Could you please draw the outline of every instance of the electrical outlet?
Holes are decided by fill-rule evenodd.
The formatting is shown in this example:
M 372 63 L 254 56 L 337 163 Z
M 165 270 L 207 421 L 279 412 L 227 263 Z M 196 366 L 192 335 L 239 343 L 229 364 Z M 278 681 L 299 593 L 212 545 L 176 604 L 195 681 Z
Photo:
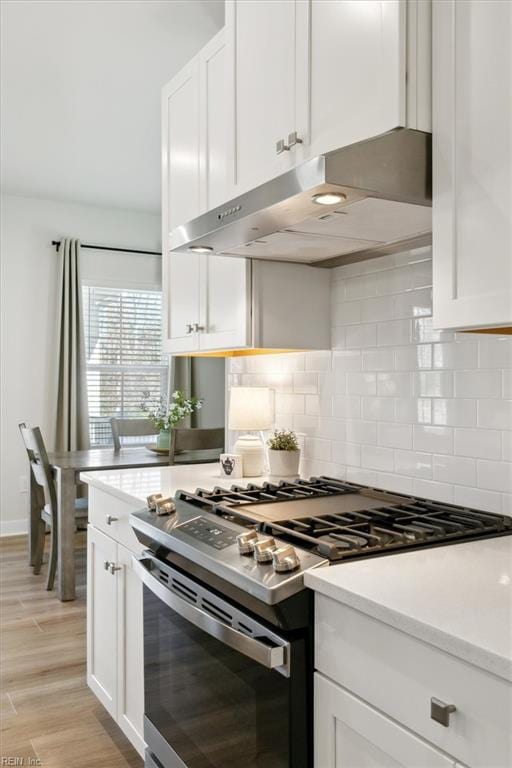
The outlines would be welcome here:
M 27 475 L 20 475 L 19 478 L 19 492 L 22 493 L 28 493 L 28 479 Z

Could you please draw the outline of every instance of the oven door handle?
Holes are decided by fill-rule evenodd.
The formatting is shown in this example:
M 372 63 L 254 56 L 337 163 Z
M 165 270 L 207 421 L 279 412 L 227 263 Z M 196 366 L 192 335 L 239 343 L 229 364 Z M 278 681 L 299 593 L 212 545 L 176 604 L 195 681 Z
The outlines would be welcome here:
M 166 605 L 185 619 L 197 627 L 221 642 L 255 661 L 268 669 L 275 669 L 288 678 L 290 674 L 290 644 L 285 642 L 281 645 L 270 646 L 233 628 L 180 597 L 159 581 L 151 573 L 152 558 L 147 557 L 137 558 L 132 556 L 133 570 L 156 597 L 163 601 Z

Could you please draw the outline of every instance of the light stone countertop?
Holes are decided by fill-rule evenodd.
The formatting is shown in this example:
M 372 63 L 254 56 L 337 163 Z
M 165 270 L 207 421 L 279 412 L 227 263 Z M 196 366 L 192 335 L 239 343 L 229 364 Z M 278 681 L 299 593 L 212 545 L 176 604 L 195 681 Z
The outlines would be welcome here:
M 95 471 L 81 473 L 80 479 L 88 484 L 113 495 L 137 508 L 145 505 L 147 497 L 153 493 L 161 493 L 165 496 L 174 496 L 177 490 L 194 491 L 198 488 L 210 490 L 219 485 L 228 489 L 234 484 L 246 486 L 250 483 L 260 484 L 268 480 L 278 482 L 280 478 L 264 476 L 238 479 L 221 477 L 220 473 L 219 462 L 205 464 L 195 464 L 116 470 Z
M 417 550 L 413 552 L 349 562 L 305 573 L 305 585 L 318 592 L 385 623 L 512 682 L 512 535 L 491 539 Z

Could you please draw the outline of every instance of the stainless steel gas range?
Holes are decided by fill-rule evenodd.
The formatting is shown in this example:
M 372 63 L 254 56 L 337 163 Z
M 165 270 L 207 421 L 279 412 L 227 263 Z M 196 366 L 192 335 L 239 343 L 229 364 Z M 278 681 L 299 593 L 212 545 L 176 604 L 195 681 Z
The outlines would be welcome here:
M 312 765 L 313 600 L 302 579 L 306 570 L 344 561 L 512 533 L 512 518 L 385 492 L 326 477 L 302 480 L 177 493 L 175 499 L 148 498 L 148 508 L 131 515 L 131 525 L 148 550 L 134 565 L 144 585 L 145 740 L 148 745 L 145 765 L 169 768 L 305 768 Z

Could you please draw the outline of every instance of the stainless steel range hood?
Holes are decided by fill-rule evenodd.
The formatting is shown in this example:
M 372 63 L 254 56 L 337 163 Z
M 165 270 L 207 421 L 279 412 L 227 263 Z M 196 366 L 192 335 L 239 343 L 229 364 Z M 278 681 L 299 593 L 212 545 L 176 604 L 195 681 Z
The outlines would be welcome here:
M 431 134 L 407 129 L 397 129 L 372 139 L 319 156 L 220 206 L 173 230 L 169 237 L 170 251 L 204 248 L 217 254 L 306 263 L 325 268 L 431 243 Z M 340 202 L 321 206 L 315 200 L 326 193 L 334 193 Z

